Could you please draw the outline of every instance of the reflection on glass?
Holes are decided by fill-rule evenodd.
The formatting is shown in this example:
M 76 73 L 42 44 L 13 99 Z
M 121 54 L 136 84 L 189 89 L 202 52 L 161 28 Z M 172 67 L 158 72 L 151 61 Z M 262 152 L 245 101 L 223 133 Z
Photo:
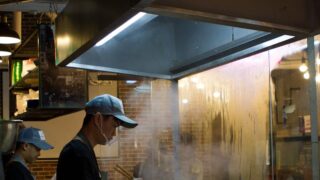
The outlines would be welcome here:
M 310 135 L 311 129 L 309 100 L 308 87 L 308 80 L 311 78 L 307 66 L 308 60 L 304 58 L 307 57 L 305 48 L 296 51 L 280 57 L 280 62 L 272 68 L 271 74 L 275 97 L 274 100 L 275 117 L 274 130 L 274 143 L 275 158 L 275 175 L 277 179 L 312 179 L 311 172 L 311 148 Z M 284 51 L 289 45 L 285 47 L 279 48 L 278 51 Z

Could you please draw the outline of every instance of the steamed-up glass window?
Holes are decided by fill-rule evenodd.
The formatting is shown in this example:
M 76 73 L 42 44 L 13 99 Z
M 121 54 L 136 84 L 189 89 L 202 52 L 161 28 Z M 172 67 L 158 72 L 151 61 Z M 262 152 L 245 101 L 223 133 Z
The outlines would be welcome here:
M 193 146 L 194 158 L 198 159 L 202 162 L 203 174 L 203 179 L 265 179 L 268 175 L 271 168 L 269 143 L 269 101 L 270 97 L 269 74 L 269 66 L 268 53 L 265 52 L 260 54 L 253 56 L 182 79 L 179 82 L 179 96 L 180 122 L 181 132 L 186 133 L 190 133 L 194 137 Z M 190 165 L 194 161 L 193 158 L 180 159 L 183 163 L 189 161 Z
M 192 148 L 196 158 L 201 160 L 203 169 L 203 179 L 268 179 L 272 177 L 279 179 L 312 179 L 312 171 L 311 124 L 309 98 L 309 80 L 317 77 L 310 77 L 308 69 L 308 61 L 306 40 L 302 40 L 231 63 L 184 78 L 179 80 L 179 90 L 180 132 L 185 133 L 191 133 L 194 139 Z M 181 161 L 193 161 L 190 157 Z M 306 68 L 300 68 L 306 64 Z M 319 57 L 318 52 L 315 53 Z

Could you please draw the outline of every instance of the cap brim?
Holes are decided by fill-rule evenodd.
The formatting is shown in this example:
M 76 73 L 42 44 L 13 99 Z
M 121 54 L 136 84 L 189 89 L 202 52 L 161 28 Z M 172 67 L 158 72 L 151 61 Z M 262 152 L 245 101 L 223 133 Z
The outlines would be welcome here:
M 54 147 L 44 141 L 38 141 L 30 143 L 32 144 L 39 148 L 43 150 L 47 150 L 55 148 Z
M 114 115 L 115 117 L 121 121 L 121 124 L 120 125 L 127 128 L 133 128 L 137 126 L 138 124 L 138 123 L 127 117 L 123 115 Z

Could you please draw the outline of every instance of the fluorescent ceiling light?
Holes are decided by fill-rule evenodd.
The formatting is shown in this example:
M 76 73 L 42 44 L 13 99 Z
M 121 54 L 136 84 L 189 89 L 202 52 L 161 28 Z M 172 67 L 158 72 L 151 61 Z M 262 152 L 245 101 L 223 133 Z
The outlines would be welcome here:
M 126 83 L 129 84 L 134 84 L 138 81 L 134 80 L 126 80 Z
M 269 41 L 263 43 L 264 46 L 267 47 L 274 45 L 287 40 L 293 38 L 294 36 L 287 35 L 283 35 L 281 36 L 276 38 Z
M 104 44 L 111 39 L 121 32 L 125 29 L 127 28 L 140 19 L 145 15 L 147 14 L 143 12 L 140 12 L 138 13 L 123 24 L 116 29 L 110 33 L 97 43 L 96 44 L 95 46 L 100 46 Z

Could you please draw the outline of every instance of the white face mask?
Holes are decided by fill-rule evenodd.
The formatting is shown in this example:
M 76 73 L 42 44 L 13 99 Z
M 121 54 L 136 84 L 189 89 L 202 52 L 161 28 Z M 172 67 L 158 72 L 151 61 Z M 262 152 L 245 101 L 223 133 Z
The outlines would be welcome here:
M 112 139 L 110 140 L 107 139 L 106 145 L 110 146 L 116 142 L 118 138 L 116 137 L 112 137 Z
M 117 138 L 115 137 L 113 137 L 109 140 L 108 138 L 103 131 L 103 122 L 102 124 L 103 119 L 101 119 L 100 122 L 100 127 L 97 126 L 97 127 L 99 130 L 100 134 L 104 137 L 105 141 L 105 144 L 103 145 L 107 145 L 110 146 L 117 141 Z M 99 117 L 102 118 L 102 115 Z

